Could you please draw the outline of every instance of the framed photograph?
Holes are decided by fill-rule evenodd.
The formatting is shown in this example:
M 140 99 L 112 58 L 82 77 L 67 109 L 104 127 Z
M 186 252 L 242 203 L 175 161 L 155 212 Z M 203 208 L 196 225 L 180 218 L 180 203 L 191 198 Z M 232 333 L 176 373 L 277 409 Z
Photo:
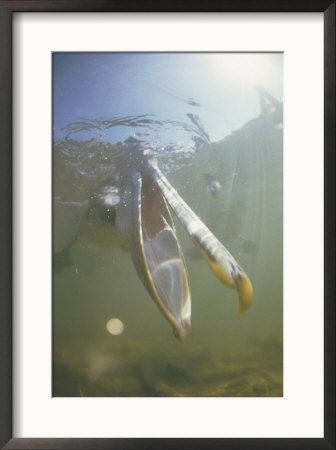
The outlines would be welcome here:
M 304 3 L 263 2 L 198 5 L 113 5 L 109 2 L 1 1 L 0 5 L 1 53 L 1 197 L 2 216 L 1 259 L 2 296 L 1 301 L 0 435 L 2 448 L 135 448 L 335 448 L 334 235 L 335 3 L 331 1 Z

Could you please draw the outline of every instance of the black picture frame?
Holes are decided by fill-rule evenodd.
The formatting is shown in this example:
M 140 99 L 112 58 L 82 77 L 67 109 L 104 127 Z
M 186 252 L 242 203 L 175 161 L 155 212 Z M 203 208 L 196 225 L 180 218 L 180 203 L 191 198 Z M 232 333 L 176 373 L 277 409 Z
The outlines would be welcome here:
M 189 0 L 155 2 L 151 0 L 26 0 L 22 1 L 10 0 L 0 0 L 0 209 L 0 277 L 1 281 L 0 306 L 0 442 L 1 448 L 10 449 L 170 449 L 281 449 L 335 449 L 335 254 L 334 250 L 335 246 L 335 0 L 213 0 L 193 2 Z M 318 439 L 282 438 L 266 439 L 216 439 L 167 439 L 127 438 L 109 439 L 13 438 L 12 426 L 12 264 L 13 260 L 12 229 L 12 42 L 12 21 L 14 12 L 71 12 L 79 12 L 242 12 L 322 12 L 324 16 L 324 135 L 325 223 L 324 234 L 325 267 L 324 322 L 325 342 L 324 413 L 324 438 Z

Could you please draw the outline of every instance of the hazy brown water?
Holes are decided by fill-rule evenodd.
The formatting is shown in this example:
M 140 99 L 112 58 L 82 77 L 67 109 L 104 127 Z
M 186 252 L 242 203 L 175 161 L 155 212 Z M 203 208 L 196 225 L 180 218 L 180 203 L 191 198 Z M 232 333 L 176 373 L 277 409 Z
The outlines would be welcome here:
M 86 201 L 99 176 L 87 177 L 91 167 L 81 174 L 74 167 L 79 165 L 79 159 L 63 156 L 70 143 L 60 141 L 54 148 L 54 251 L 58 252 L 66 247 L 80 231 L 79 237 L 61 262 L 63 270 L 55 271 L 53 281 L 53 396 L 282 396 L 283 351 L 282 336 L 282 131 L 278 121 L 270 122 L 262 117 L 248 123 L 238 132 L 219 142 L 201 146 L 192 159 L 170 171 L 167 176 L 174 187 L 234 256 L 250 277 L 254 288 L 253 304 L 243 317 L 238 317 L 238 294 L 221 284 L 195 250 L 191 240 L 174 218 L 187 263 L 192 295 L 192 326 L 186 341 L 180 344 L 173 335 L 171 328 L 139 280 L 129 254 L 122 246 L 115 229 L 85 220 Z M 124 332 L 116 337 L 108 333 L 106 324 L 110 318 L 118 318 L 124 323 Z M 210 174 L 221 186 L 215 196 L 209 192 L 204 174 Z M 83 152 L 88 144 L 72 143 L 71 155 Z M 91 144 L 93 154 L 98 155 L 95 144 Z M 103 172 L 110 170 L 105 163 Z

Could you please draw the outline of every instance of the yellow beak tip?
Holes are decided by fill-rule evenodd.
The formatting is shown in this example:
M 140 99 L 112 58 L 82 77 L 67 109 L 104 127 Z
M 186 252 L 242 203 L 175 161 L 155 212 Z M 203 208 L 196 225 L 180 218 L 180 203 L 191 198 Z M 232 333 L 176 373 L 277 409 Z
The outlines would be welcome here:
M 242 316 L 249 308 L 252 302 L 253 294 L 253 289 L 252 284 L 247 275 L 245 274 L 237 283 L 237 288 L 239 296 L 239 316 Z

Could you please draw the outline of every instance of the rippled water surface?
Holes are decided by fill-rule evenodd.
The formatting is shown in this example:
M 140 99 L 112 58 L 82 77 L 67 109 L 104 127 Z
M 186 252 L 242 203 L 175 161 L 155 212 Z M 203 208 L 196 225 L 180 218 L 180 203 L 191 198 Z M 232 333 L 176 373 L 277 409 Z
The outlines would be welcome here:
M 53 345 L 53 396 L 232 396 L 236 397 L 283 396 L 282 290 L 282 58 L 281 54 L 89 54 L 55 53 L 54 58 L 54 134 L 53 157 L 54 208 Z M 214 275 L 172 212 L 188 271 L 192 301 L 191 329 L 184 342 L 179 342 L 172 332 L 172 328 L 146 290 L 137 274 L 128 249 L 114 224 L 113 205 L 119 200 L 118 191 L 110 188 L 117 183 L 120 171 L 125 169 L 123 153 L 137 144 L 151 148 L 163 173 L 187 203 L 232 254 L 250 277 L 254 290 L 252 306 L 239 318 L 237 292 L 224 286 Z M 95 208 L 102 194 L 112 207 L 103 210 Z

